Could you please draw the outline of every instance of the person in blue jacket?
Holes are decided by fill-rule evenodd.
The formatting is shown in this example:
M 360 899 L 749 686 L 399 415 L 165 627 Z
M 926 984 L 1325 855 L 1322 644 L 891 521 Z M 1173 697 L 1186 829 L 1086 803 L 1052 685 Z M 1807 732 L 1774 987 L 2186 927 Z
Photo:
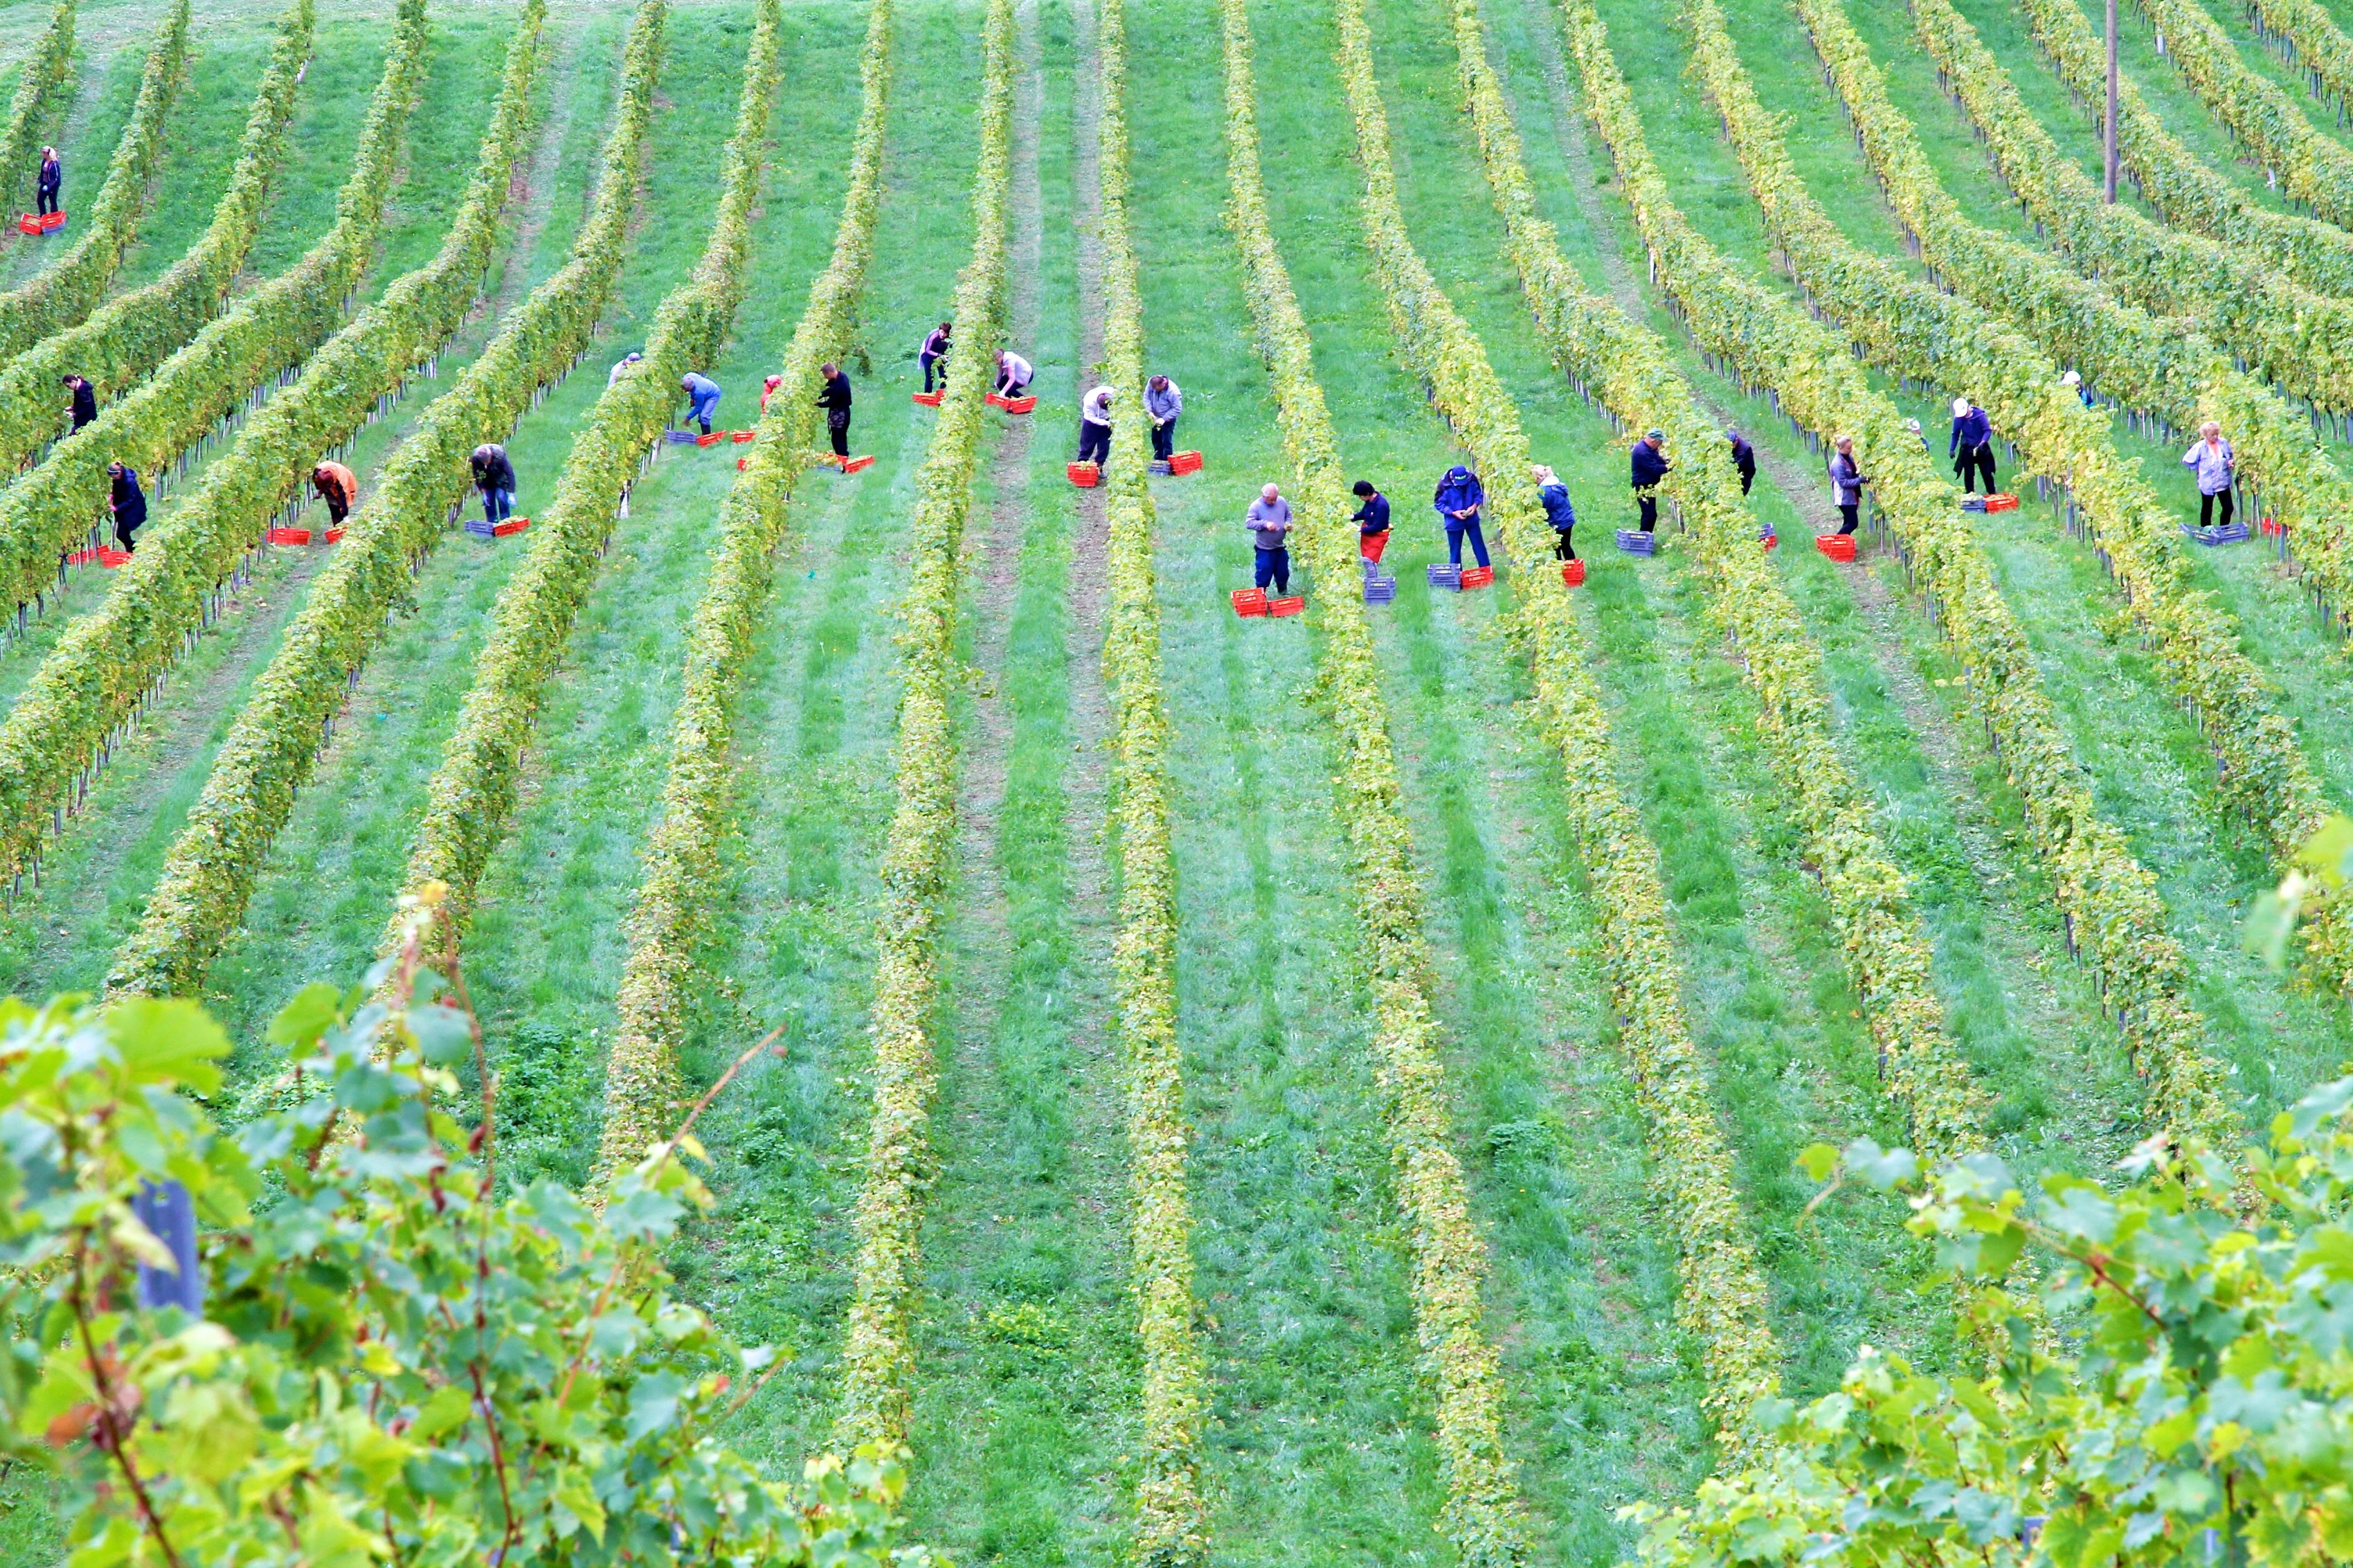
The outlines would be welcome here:
M 712 419 L 723 394 L 719 384 L 698 374 L 690 372 L 682 377 L 681 385 L 691 400 L 689 416 L 699 424 L 702 433 L 707 435 L 712 432 Z
M 1966 398 L 1956 398 L 1952 405 L 1952 423 L 1948 452 L 1957 477 L 1962 481 L 1965 494 L 1974 493 L 1977 481 L 1981 476 L 1986 495 L 1994 493 L 1995 461 L 1990 442 L 1990 421 L 1983 410 Z
M 1360 529 L 1360 555 L 1368 576 L 1375 574 L 1388 541 L 1391 528 L 1390 503 L 1370 481 L 1360 479 L 1352 484 L 1352 493 L 1361 503 L 1350 520 L 1358 522 Z
M 1631 487 L 1638 501 L 1640 531 L 1646 533 L 1655 532 L 1657 513 L 1656 488 L 1671 470 L 1672 465 L 1663 453 L 1664 431 L 1653 427 L 1631 448 L 1630 464 Z
M 1538 498 L 1544 509 L 1547 521 L 1556 532 L 1556 558 L 1565 563 L 1578 560 L 1573 546 L 1572 534 L 1576 520 L 1568 491 L 1553 468 L 1545 465 L 1532 465 L 1532 473 L 1538 486 Z
M 126 553 L 134 551 L 133 535 L 147 521 L 148 505 L 137 471 L 117 460 L 109 462 L 107 468 L 111 482 L 110 503 L 117 542 Z
M 1490 563 L 1481 527 L 1483 490 L 1480 479 L 1467 468 L 1457 464 L 1448 470 L 1434 493 L 1433 505 L 1447 533 L 1451 563 L 1460 566 L 1463 537 L 1468 534 L 1478 567 L 1488 567 Z

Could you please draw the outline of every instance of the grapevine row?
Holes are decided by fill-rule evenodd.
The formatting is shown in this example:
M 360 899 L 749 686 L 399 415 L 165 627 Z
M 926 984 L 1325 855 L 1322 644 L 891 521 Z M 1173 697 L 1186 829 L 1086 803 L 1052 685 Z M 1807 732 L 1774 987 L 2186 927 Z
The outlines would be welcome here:
M 2341 126 L 2347 106 L 2353 106 L 2353 41 L 2316 0 L 2251 0 L 2249 10 L 2259 36 L 2269 41 L 2284 44 L 2289 58 L 2304 69 L 2315 96 L 2336 99 Z
M 2288 93 L 2241 60 L 2235 44 L 2194 0 L 2135 0 L 2164 41 L 2166 55 L 2209 111 L 2253 154 L 2284 195 L 2322 218 L 2342 226 L 2353 223 L 2353 149 L 2314 129 Z
M 2200 1047 L 2203 1021 L 2186 1002 L 2187 962 L 2168 931 L 2153 878 L 2134 859 L 2120 832 L 2102 818 L 2057 723 L 2023 632 L 2001 598 L 1989 565 L 1951 486 L 1936 476 L 1897 405 L 1874 390 L 1842 338 L 1773 291 L 1740 277 L 1672 205 L 1591 0 L 1563 0 L 1588 110 L 1614 155 L 1623 190 L 1647 246 L 1654 276 L 1701 348 L 1731 366 L 1746 384 L 1769 387 L 1783 413 L 1817 432 L 1851 434 L 1857 454 L 1966 672 L 1966 691 L 1987 723 L 2051 876 L 2073 941 L 2090 949 L 2137 1068 L 2149 1079 L 2157 1119 L 2181 1132 L 2222 1133 L 2234 1130 L 2221 1072 Z
M 2059 368 L 2030 341 L 1989 313 L 1916 280 L 1851 244 L 1805 187 L 1782 142 L 1778 123 L 1757 100 L 1715 0 L 1690 0 L 1685 8 L 1702 81 L 1720 112 L 1772 237 L 1811 300 L 1885 369 L 1936 379 L 1983 404 L 2016 447 L 2027 470 L 2063 489 L 2098 542 L 2117 587 L 2152 644 L 2172 691 L 2197 717 L 2221 773 L 2221 798 L 2244 815 L 2288 865 L 2330 813 L 2290 721 L 2277 710 L 2271 685 L 2242 651 L 2237 619 L 2184 580 L 2176 519 L 2109 438 L 2108 421 L 2058 382 Z M 2332 908 L 2304 929 L 2332 987 L 2353 987 L 2353 947 L 2341 908 Z M 1835 0 L 1798 0 L 1826 55 L 1843 58 L 1860 47 Z
M 1440 1526 L 1466 1564 L 1514 1564 L 1525 1557 L 1525 1522 L 1514 1472 L 1504 1447 L 1500 1361 L 1482 1321 L 1487 1251 L 1470 1213 L 1467 1185 L 1454 1152 L 1437 1030 L 1425 984 L 1430 965 L 1400 781 L 1380 701 L 1378 663 L 1360 603 L 1336 585 L 1316 598 L 1318 686 L 1330 703 L 1338 755 L 1335 814 L 1348 837 L 1365 963 L 1375 1005 L 1373 1051 L 1400 1208 L 1414 1257 L 1412 1294 L 1417 1336 L 1437 1383 L 1436 1427 L 1447 1498 Z M 1230 200 L 1227 215 L 1241 254 L 1247 295 L 1276 397 L 1279 422 L 1294 470 L 1294 506 L 1312 580 L 1338 585 L 1357 576 L 1339 447 L 1314 370 L 1312 342 L 1269 225 L 1255 118 L 1256 90 L 1245 0 L 1223 0 Z
M 2353 295 L 2353 233 L 2305 216 L 2277 213 L 2257 203 L 2204 164 L 2162 121 L 2126 76 L 2119 81 L 2118 140 L 2120 163 L 2142 193 L 2168 222 L 2232 246 L 2245 247 L 2269 260 L 2308 287 L 2330 294 Z M 2104 41 L 2073 0 L 2021 0 L 2031 31 L 2059 76 L 2096 124 L 2101 115 L 2105 83 Z
M 640 0 L 627 48 L 619 96 L 593 205 L 565 265 L 510 313 L 480 356 L 428 407 L 385 467 L 375 495 L 348 519 L 346 532 L 230 731 L 186 826 L 173 846 L 136 931 L 119 952 L 107 985 L 114 993 L 170 994 L 196 990 L 219 949 L 238 924 L 271 842 L 313 766 L 334 715 L 423 560 L 444 535 L 469 485 L 468 454 L 481 442 L 501 439 L 585 353 L 619 272 L 663 52 L 666 0 Z M 470 289 L 480 263 L 455 279 Z
M 114 353 L 128 348 L 130 363 L 161 368 L 81 429 L 58 442 L 37 468 L 0 493 L 0 603 L 35 603 L 55 577 L 60 554 L 86 537 L 110 495 L 106 464 L 117 458 L 162 485 L 174 461 L 184 462 L 219 425 L 259 405 L 269 379 L 289 380 L 308 353 L 339 327 L 347 300 L 373 257 L 385 200 L 428 54 L 429 36 L 423 0 L 405 0 L 385 68 L 375 91 L 352 173 L 342 190 L 340 220 L 298 264 L 206 323 L 219 291 L 208 284 L 168 302 L 126 296 L 127 311 L 113 310 L 22 358 L 0 381 L 0 427 L 19 412 L 27 417 L 1 439 L 37 444 L 55 435 L 62 416 L 56 373 L 87 364 L 106 365 Z M 248 248 L 260 211 L 258 186 L 252 208 L 239 214 L 220 261 L 223 289 Z M 46 382 L 37 408 L 21 370 L 37 370 Z M 184 327 L 196 333 L 183 348 L 169 334 Z
M 464 202 L 438 257 L 403 279 L 313 356 L 293 384 L 255 414 L 231 449 L 206 470 L 194 496 L 153 530 L 94 611 L 74 623 L 42 663 L 0 729 L 0 867 L 15 874 L 35 866 L 45 827 L 59 832 L 96 766 L 194 637 L 219 611 L 224 581 L 237 574 L 271 520 L 298 499 L 318 458 L 349 438 L 461 322 L 495 241 L 514 159 L 527 140 L 545 0 L 527 0 L 509 54 L 500 96 Z M 38 492 L 62 457 L 0 498 L 0 518 L 23 492 Z
M 1429 384 L 1433 400 L 1486 479 L 1490 520 L 1514 578 L 1513 640 L 1528 661 L 1536 721 L 1563 764 L 1567 822 L 1593 889 L 1600 958 L 1643 1112 L 1649 1159 L 1670 1207 L 1679 1261 L 1678 1321 L 1698 1342 L 1705 1375 L 1704 1409 L 1727 1456 L 1748 1452 L 1757 1436 L 1746 1421 L 1752 1405 L 1778 1389 L 1780 1352 L 1767 1318 L 1767 1289 L 1732 1178 L 1732 1162 L 1682 1003 L 1683 966 L 1674 948 L 1657 849 L 1618 785 L 1595 656 L 1547 547 L 1518 413 L 1475 337 L 1413 247 L 1398 204 L 1361 0 L 1339 0 L 1340 72 L 1350 105 L 1367 189 L 1363 211 L 1376 273 L 1405 362 Z
M 773 555 L 786 523 L 790 494 L 812 458 L 821 364 L 844 351 L 864 283 L 880 197 L 891 73 L 891 0 L 872 0 L 860 64 L 861 99 L 842 210 L 829 265 L 812 283 L 808 302 L 785 355 L 783 377 L 758 427 L 756 443 L 719 510 L 720 543 L 708 584 L 688 626 L 686 658 L 659 818 L 649 833 L 644 870 L 628 928 L 630 944 L 618 991 L 617 1035 L 607 1063 L 601 1165 L 615 1173 L 633 1166 L 665 1126 L 687 1024 L 695 942 L 704 928 L 710 900 L 724 875 L 719 853 L 730 799 L 736 698 L 773 574 Z
M 100 192 L 76 225 L 77 239 L 65 255 L 19 288 L 0 295 L 0 362 L 85 319 L 102 300 L 149 204 L 170 110 L 185 81 L 190 22 L 190 0 L 176 0 L 146 58 L 133 110 L 111 157 Z
M 594 584 L 628 488 L 659 451 L 685 373 L 707 369 L 735 320 L 750 252 L 750 211 L 759 200 L 780 49 L 778 0 L 761 0 L 744 68 L 734 132 L 723 155 L 722 194 L 708 241 L 693 274 L 658 306 L 640 363 L 606 390 L 575 431 L 550 503 L 535 521 L 524 558 L 498 595 L 458 720 L 430 783 L 405 874 L 406 893 L 439 883 L 438 914 L 460 932 L 469 921 L 479 880 L 501 837 L 517 795 L 523 760 L 547 683 L 563 658 L 580 607 Z M 393 917 L 382 948 L 396 952 L 414 922 L 405 910 Z
M 854 1294 L 842 1348 L 843 1388 L 836 1435 L 844 1447 L 905 1442 L 913 1363 L 911 1324 L 917 1270 L 922 1203 L 929 1174 L 928 1114 L 937 1073 L 930 1036 L 938 994 L 940 904 L 955 838 L 957 759 L 948 700 L 957 667 L 955 642 L 960 556 L 984 424 L 987 371 L 1004 335 L 1012 94 L 1011 0 L 988 0 L 974 198 L 975 249 L 958 280 L 952 315 L 963 341 L 917 483 L 907 549 L 911 576 L 899 609 L 901 696 L 894 770 L 895 804 L 881 865 L 881 912 L 876 926 L 878 958 L 871 1018 L 874 1055 L 871 1113 L 857 1211 Z
M 1148 459 L 1144 421 L 1129 417 L 1114 424 L 1105 502 L 1110 601 L 1103 660 L 1115 716 L 1111 770 L 1111 833 L 1118 867 L 1120 899 L 1113 959 L 1119 1044 L 1126 1064 L 1127 1139 L 1134 1206 L 1129 1227 L 1129 1268 L 1143 1359 L 1143 1442 L 1135 1559 L 1140 1568 L 1202 1568 L 1207 1562 L 1206 1510 L 1198 1476 L 1205 1403 L 1205 1358 L 1198 1338 L 1181 1047 L 1177 1037 L 1175 973 L 1177 921 L 1166 753 L 1172 728 L 1164 687 L 1153 543 L 1156 515 L 1145 476 Z M 1144 384 L 1144 330 L 1137 261 L 1127 207 L 1130 182 L 1124 0 L 1100 0 L 1098 47 L 1102 87 L 1098 125 L 1105 382 L 1140 398 Z
M 71 77 L 77 13 L 76 0 L 56 0 L 49 23 L 26 59 L 13 95 L 5 125 L 0 128 L 0 208 L 11 207 L 19 194 L 30 190 L 26 178 L 35 163 L 34 152 L 41 144 L 43 129 Z
M 2226 353 L 2185 320 L 2156 317 L 2115 299 L 2046 254 L 1973 224 L 1941 184 L 1907 119 L 1896 109 L 1866 47 L 1831 0 L 1799 0 L 1799 8 L 1893 207 L 1939 282 L 2023 329 L 2116 399 L 2188 426 L 2214 418 L 2231 434 L 2244 482 L 2292 531 L 2306 584 L 2336 617 L 2353 606 L 2353 488 L 2323 450 L 2306 415 L 2236 367 Z
M 1741 500 L 1727 447 L 1673 365 L 1666 343 L 1603 299 L 1587 291 L 1559 250 L 1554 227 L 1540 216 L 1510 112 L 1488 62 L 1478 0 L 1455 0 L 1453 22 L 1459 65 L 1493 195 L 1504 218 L 1515 268 L 1556 364 L 1620 427 L 1664 429 L 1677 462 L 1666 488 L 1694 533 L 1714 616 L 1735 638 L 1744 676 L 1759 701 L 1765 754 L 1802 831 L 1805 858 L 1817 871 L 1840 933 L 1848 972 L 1876 1043 L 1889 1095 L 1907 1121 L 1915 1149 L 1937 1161 L 1985 1146 L 1984 1097 L 1947 1034 L 1944 1009 L 1933 984 L 1931 949 L 1905 878 L 1880 841 L 1870 800 L 1834 742 L 1820 650 L 1758 545 L 1757 526 Z

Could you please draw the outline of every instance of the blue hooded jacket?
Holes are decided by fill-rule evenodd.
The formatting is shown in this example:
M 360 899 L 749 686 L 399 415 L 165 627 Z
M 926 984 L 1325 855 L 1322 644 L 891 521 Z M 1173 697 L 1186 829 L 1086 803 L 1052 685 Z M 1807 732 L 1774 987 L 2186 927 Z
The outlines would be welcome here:
M 1973 447 L 1989 443 L 1990 436 L 1989 419 L 1980 408 L 1972 405 L 1968 415 L 1954 419 L 1952 423 L 1951 438 L 1948 444 L 1948 457 L 1956 457 L 1964 446 Z
M 1483 489 L 1478 478 L 1464 466 L 1457 465 L 1449 469 L 1435 492 L 1432 504 L 1445 528 L 1456 530 L 1481 520 L 1475 511 L 1483 506 Z M 1459 521 L 1451 514 L 1465 509 L 1474 510 L 1474 516 Z
M 1549 524 L 1557 531 L 1567 531 L 1575 525 L 1576 521 L 1570 497 L 1565 485 L 1556 479 L 1539 488 L 1538 495 Z

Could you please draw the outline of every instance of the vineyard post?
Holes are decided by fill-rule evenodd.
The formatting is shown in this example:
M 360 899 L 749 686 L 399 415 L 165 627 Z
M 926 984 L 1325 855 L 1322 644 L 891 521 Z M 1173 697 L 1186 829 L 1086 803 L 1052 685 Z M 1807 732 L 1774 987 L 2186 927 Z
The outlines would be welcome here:
M 2116 200 L 2118 163 L 2117 126 L 2119 89 L 2117 0 L 2105 0 L 2105 81 L 2104 134 L 2105 169 L 2105 198 L 2106 205 L 2114 205 Z

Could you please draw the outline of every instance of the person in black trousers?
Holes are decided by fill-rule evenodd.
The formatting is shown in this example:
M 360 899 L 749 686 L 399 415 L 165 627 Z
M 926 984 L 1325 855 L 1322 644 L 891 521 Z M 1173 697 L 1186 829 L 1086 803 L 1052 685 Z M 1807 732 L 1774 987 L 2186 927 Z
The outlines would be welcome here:
M 1727 434 L 1736 468 L 1738 474 L 1744 497 L 1749 494 L 1757 470 L 1757 461 L 1753 447 L 1736 429 L 1728 429 Z
M 826 409 L 826 420 L 833 454 L 839 464 L 846 465 L 849 455 L 849 438 L 853 396 L 850 384 L 837 363 L 828 362 L 821 366 L 823 384 L 816 405 Z
M 62 378 L 62 384 L 69 389 L 71 400 L 72 430 L 78 431 L 96 419 L 98 411 L 94 389 L 86 379 L 78 374 L 69 374 Z
M 40 216 L 59 211 L 59 197 L 61 187 L 61 165 L 55 147 L 45 147 L 37 180 L 37 211 Z
M 1657 513 L 1656 488 L 1672 467 L 1662 452 L 1663 431 L 1653 428 L 1633 446 L 1630 455 L 1630 481 L 1639 505 L 1639 526 L 1641 532 L 1655 532 Z
M 110 503 L 113 517 L 115 535 L 121 548 L 127 553 L 134 550 L 133 535 L 147 519 L 147 504 L 137 471 L 118 461 L 110 461 L 107 469 L 111 481 Z

